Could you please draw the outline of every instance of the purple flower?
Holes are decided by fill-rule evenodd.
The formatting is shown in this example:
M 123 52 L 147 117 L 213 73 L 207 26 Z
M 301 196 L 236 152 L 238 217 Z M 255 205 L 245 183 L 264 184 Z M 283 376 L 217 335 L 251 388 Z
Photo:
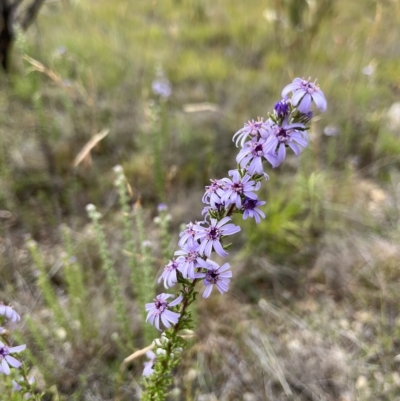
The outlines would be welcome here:
M 21 352 L 26 349 L 26 345 L 22 345 L 14 347 L 9 347 L 0 341 L 0 352 L 1 372 L 7 375 L 11 374 L 10 373 L 10 369 L 9 365 L 11 365 L 11 367 L 18 368 L 23 364 L 9 354 Z
M 196 273 L 196 278 L 204 278 L 203 282 L 206 287 L 203 293 L 203 297 L 205 298 L 209 297 L 212 291 L 213 285 L 216 285 L 218 290 L 222 294 L 228 291 L 230 280 L 232 276 L 232 271 L 227 271 L 231 266 L 227 263 L 220 266 L 215 262 L 209 259 L 205 260 L 207 261 L 201 260 L 199 263 L 201 267 L 207 269 L 207 273 Z
M 151 350 L 146 352 L 146 355 L 149 359 L 149 361 L 145 362 L 144 365 L 143 376 L 148 377 L 154 372 L 153 366 L 154 366 L 156 359 L 156 354 L 152 351 Z
M 172 92 L 172 88 L 170 83 L 168 79 L 164 78 L 156 78 L 152 83 L 152 89 L 154 93 L 155 94 L 160 96 L 165 99 L 169 98 Z
M 244 208 L 243 219 L 245 220 L 249 217 L 254 218 L 257 224 L 261 222 L 261 218 L 265 218 L 265 214 L 257 207 L 263 205 L 267 203 L 264 201 L 260 201 L 256 199 L 245 198 L 243 202 L 243 210 Z
M 171 324 L 176 325 L 180 316 L 180 313 L 172 312 L 167 308 L 178 305 L 182 300 L 184 296 L 180 295 L 172 302 L 167 302 L 167 299 L 173 296 L 172 294 L 168 294 L 162 293 L 155 298 L 153 303 L 147 303 L 145 306 L 146 310 L 148 313 L 146 320 L 150 322 L 153 325 L 160 331 L 160 317 L 162 322 L 166 328 L 170 328 Z
M 205 187 L 206 191 L 203 196 L 202 198 L 202 202 L 206 204 L 210 204 L 212 201 L 217 202 L 219 201 L 219 197 L 217 193 L 220 189 L 223 189 L 223 182 L 220 180 L 211 179 L 211 185 Z
M 195 229 L 194 231 L 193 228 L 194 225 L 191 221 L 190 223 L 186 225 L 187 228 L 179 234 L 180 238 L 178 245 L 181 247 L 187 242 L 189 238 L 192 238 L 193 239 L 196 233 Z M 194 223 L 197 224 L 197 222 Z
M 257 195 L 253 191 L 259 190 L 260 184 L 252 180 L 250 176 L 246 173 L 242 178 L 238 170 L 232 170 L 228 173 L 233 179 L 225 178 L 221 180 L 225 183 L 224 191 L 221 195 L 221 200 L 227 204 L 235 204 L 239 210 L 242 206 L 241 196 L 245 196 L 249 198 L 256 199 Z
M 210 218 L 211 222 L 208 227 L 204 227 L 199 225 L 194 226 L 194 229 L 198 232 L 195 237 L 196 240 L 200 239 L 201 243 L 198 251 L 200 255 L 206 255 L 208 258 L 211 254 L 213 248 L 216 252 L 216 253 L 223 257 L 227 256 L 229 254 L 224 250 L 220 241 L 223 236 L 231 235 L 236 233 L 240 231 L 240 227 L 233 224 L 228 224 L 224 226 L 227 222 L 231 220 L 230 217 L 225 217 L 219 221 L 219 223 L 217 219 Z M 198 259 L 198 263 L 200 263 L 200 259 Z
M 164 285 L 167 289 L 170 287 L 174 286 L 177 281 L 177 275 L 176 271 L 179 267 L 179 263 L 174 259 L 169 261 L 169 262 L 164 268 L 163 272 L 159 278 L 158 281 L 159 284 L 163 279 L 164 281 Z
M 288 117 L 290 106 L 290 101 L 286 98 L 285 98 L 276 103 L 274 107 L 276 114 L 280 119 L 284 119 L 287 115 Z
M 257 135 L 262 135 L 262 134 L 265 130 L 264 122 L 262 118 L 259 117 L 257 121 L 252 120 L 245 123 L 243 128 L 236 132 L 233 137 L 233 141 L 237 140 L 236 141 L 236 145 L 237 147 L 239 143 L 239 141 L 242 148 L 248 136 L 252 136 L 252 139 L 257 137 Z
M 266 158 L 275 168 L 274 164 L 279 165 L 274 154 L 268 153 L 266 148 L 267 144 L 265 139 L 260 139 L 258 140 L 254 140 L 245 143 L 242 150 L 238 154 L 236 159 L 237 163 L 251 175 L 258 174 L 262 175 L 264 174 L 262 165 L 263 157 Z
M 291 101 L 294 106 L 302 113 L 307 113 L 310 109 L 312 100 L 314 101 L 318 109 L 322 112 L 326 111 L 327 106 L 327 102 L 323 93 L 316 84 L 306 80 L 305 79 L 295 78 L 292 83 L 288 85 L 283 89 L 282 93 L 282 97 L 286 96 L 291 92 L 293 93 Z
M 195 275 L 194 270 L 198 263 L 197 263 L 200 256 L 199 251 L 200 246 L 196 240 L 189 238 L 186 244 L 181 247 L 182 249 L 175 252 L 174 254 L 178 256 L 177 260 L 178 266 L 178 270 L 183 274 L 181 275 L 185 278 L 193 279 Z
M 301 150 L 298 145 L 305 148 L 308 144 L 307 140 L 306 135 L 303 131 L 299 131 L 299 129 L 305 129 L 304 125 L 299 123 L 287 124 L 286 119 L 282 124 L 282 126 L 276 125 L 272 128 L 273 134 L 267 139 L 265 147 L 267 152 L 271 152 L 275 157 L 278 163 L 271 163 L 272 166 L 275 167 L 283 162 L 286 156 L 286 146 L 289 146 L 294 152 L 296 156 L 300 154 Z
M 1 304 L 0 305 L 0 315 L 2 315 L 6 317 L 9 321 L 13 323 L 18 322 L 21 320 L 19 315 L 17 312 L 16 313 L 12 307 Z
M 157 210 L 159 213 L 164 212 L 168 210 L 168 206 L 164 203 L 160 203 L 157 207 Z

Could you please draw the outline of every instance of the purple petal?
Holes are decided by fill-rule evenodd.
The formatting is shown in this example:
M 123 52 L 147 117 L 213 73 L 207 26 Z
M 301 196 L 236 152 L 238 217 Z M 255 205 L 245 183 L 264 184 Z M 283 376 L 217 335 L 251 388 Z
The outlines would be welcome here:
M 221 243 L 218 241 L 214 241 L 213 244 L 215 250 L 217 254 L 221 256 L 222 257 L 226 257 L 228 254 L 222 247 Z M 209 256 L 211 255 L 206 255 Z
M 204 254 L 208 257 L 210 257 L 212 250 L 213 246 L 213 242 L 212 241 L 208 241 L 206 246 L 205 249 Z M 215 246 L 214 247 L 215 249 Z
M 283 90 L 282 91 L 282 97 L 285 98 L 289 93 L 298 89 L 302 86 L 298 85 L 302 82 L 300 78 L 296 78 L 292 83 L 285 86 Z M 300 81 L 298 81 L 299 79 Z
M 300 128 L 303 129 L 305 128 L 304 124 L 298 123 L 294 123 L 292 124 L 288 124 L 283 127 L 287 130 L 290 129 L 296 129 Z
M 8 354 L 5 358 L 8 364 L 15 368 L 19 368 L 22 364 L 22 363 L 13 357 L 9 355 Z
M 220 273 L 224 272 L 230 268 L 230 264 L 228 263 L 226 263 L 222 265 L 218 270 L 219 274 Z
M 199 258 L 198 257 L 197 261 L 201 268 L 202 267 L 208 269 L 209 269 L 208 263 L 203 259 Z
M 166 315 L 165 317 L 165 313 L 168 311 L 166 311 L 162 314 L 161 315 L 161 320 L 164 325 L 166 328 L 170 328 L 171 326 L 170 322 L 168 320 Z
M 266 153 L 264 156 L 265 158 L 272 166 L 274 168 L 278 167 L 280 164 L 280 163 L 275 155 L 275 154 L 270 153 Z
M 307 147 L 308 143 L 308 142 L 300 133 L 296 132 L 295 132 L 291 134 L 291 139 L 295 141 L 299 144 L 304 147 Z
M 221 229 L 223 235 L 232 235 L 240 231 L 241 229 L 240 227 L 233 224 L 227 224 L 226 226 Z
M 298 108 L 299 111 L 303 113 L 306 113 L 310 111 L 312 99 L 311 95 L 307 93 L 303 98 L 297 108 Z
M 207 285 L 204 291 L 202 296 L 204 297 L 202 298 L 208 298 L 210 295 L 212 291 L 212 287 L 214 286 L 211 285 Z
M 20 352 L 26 349 L 26 345 L 24 344 L 25 345 L 21 345 L 9 348 L 9 352 L 12 353 Z
M 304 90 L 299 90 L 294 93 L 292 98 L 292 102 L 294 106 L 298 106 L 299 103 L 303 97 L 306 93 Z
M 284 144 L 280 144 L 278 150 L 278 162 L 279 160 L 281 164 L 285 159 L 286 155 L 286 148 Z
M 210 259 L 207 259 L 206 262 L 206 266 L 203 266 L 208 270 L 217 270 L 219 269 L 219 265 L 217 263 Z
M 180 304 L 183 298 L 182 294 L 180 294 L 175 300 L 169 303 L 169 306 L 175 306 L 179 304 L 179 302 Z
M 288 144 L 291 149 L 293 150 L 297 157 L 300 153 L 300 150 L 298 146 L 294 143 L 293 142 L 289 142 L 289 144 Z
M 166 309 L 162 315 L 161 316 L 165 315 L 165 316 L 168 320 L 174 324 L 176 324 L 178 322 L 180 315 L 179 313 L 173 312 L 169 310 Z
M 313 94 L 312 97 L 318 109 L 322 112 L 323 112 L 326 110 L 327 106 L 327 102 L 322 92 L 322 91 L 319 90 Z
M 225 217 L 219 221 L 216 226 L 217 227 L 219 228 L 226 223 L 232 219 L 229 217 Z M 213 219 L 212 220 L 213 225 L 215 225 L 215 222 L 214 224 L 213 220 L 216 222 L 216 221 L 217 220 Z
M 219 275 L 220 278 L 223 279 L 228 279 L 232 278 L 232 272 L 230 271 L 226 271 L 228 272 L 224 272 Z
M 221 294 L 223 294 L 228 291 L 229 287 L 226 283 L 222 282 L 218 282 L 217 284 L 217 288 Z
M 11 373 L 8 365 L 5 359 L 3 359 L 1 363 L 2 371 L 3 369 L 4 374 L 9 375 Z
M 154 320 L 155 320 L 155 327 L 158 328 L 156 329 L 160 331 L 160 317 L 161 316 L 157 315 Z

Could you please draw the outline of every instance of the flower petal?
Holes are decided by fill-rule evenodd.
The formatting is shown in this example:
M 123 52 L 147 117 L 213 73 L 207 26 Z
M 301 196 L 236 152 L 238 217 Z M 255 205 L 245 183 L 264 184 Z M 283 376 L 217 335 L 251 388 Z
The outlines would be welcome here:
M 5 359 L 3 359 L 1 363 L 2 371 L 3 369 L 4 374 L 9 375 L 11 373 L 10 370 L 10 369 Z
M 319 90 L 313 94 L 312 97 L 318 109 L 322 112 L 326 111 L 327 106 L 327 102 L 324 95 L 321 90 Z
M 304 90 L 297 90 L 293 95 L 292 100 L 292 104 L 297 107 L 302 99 L 306 93 Z
M 207 285 L 203 293 L 202 297 L 204 298 L 208 298 L 210 295 L 212 291 L 212 287 L 214 286 L 210 285 Z
M 26 349 L 26 345 L 24 344 L 25 345 L 21 345 L 9 348 L 9 352 L 11 353 L 20 352 Z
M 8 354 L 5 358 L 8 364 L 15 368 L 18 368 L 23 364 L 15 358 L 9 355 Z
M 310 111 L 312 99 L 311 95 L 307 93 L 302 99 L 297 108 L 302 113 L 306 113 Z

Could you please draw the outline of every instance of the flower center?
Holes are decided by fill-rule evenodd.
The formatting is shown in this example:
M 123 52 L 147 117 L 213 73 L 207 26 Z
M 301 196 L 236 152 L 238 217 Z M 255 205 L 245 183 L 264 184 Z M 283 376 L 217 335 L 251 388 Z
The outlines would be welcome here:
M 174 261 L 172 262 L 166 266 L 166 270 L 170 272 L 177 269 L 179 265 L 175 262 L 177 261 Z
M 208 231 L 208 239 L 215 240 L 219 240 L 221 236 L 221 231 L 216 227 L 211 227 Z
M 205 280 L 210 283 L 212 284 L 216 284 L 219 279 L 219 273 L 217 271 L 213 270 L 208 270 L 206 274 Z
M 196 251 L 190 251 L 186 257 L 186 261 L 191 262 L 195 261 L 196 260 L 198 256 L 198 252 Z
M 247 198 L 244 202 L 244 208 L 249 210 L 253 210 L 256 206 L 257 204 L 257 200 L 255 200 Z
M 287 143 L 290 139 L 290 130 L 287 130 L 282 127 L 280 127 L 275 130 L 275 134 L 279 142 L 283 143 Z
M 304 90 L 311 94 L 317 91 L 317 90 L 316 86 L 308 81 L 303 80 L 301 84 Z
M 2 359 L 9 354 L 9 352 L 7 348 L 5 347 L 0 347 L 0 360 Z
M 161 314 L 167 307 L 167 303 L 165 301 L 161 301 L 157 299 L 155 301 L 155 308 L 156 308 L 158 313 Z
M 257 156 L 260 157 L 264 155 L 262 144 L 258 143 L 253 144 L 253 147 L 252 152 L 253 156 Z
M 241 183 L 233 183 L 233 185 L 231 187 L 232 190 L 237 193 L 242 193 L 243 191 L 243 184 Z

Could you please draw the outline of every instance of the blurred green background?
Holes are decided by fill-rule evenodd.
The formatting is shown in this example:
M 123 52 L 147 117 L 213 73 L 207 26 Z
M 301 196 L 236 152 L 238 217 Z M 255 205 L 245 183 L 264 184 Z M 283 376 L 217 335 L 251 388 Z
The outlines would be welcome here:
M 263 185 L 260 198 L 267 200 L 265 221 L 256 226 L 254 221 L 246 221 L 231 250 L 234 278 L 230 293 L 199 304 L 197 337 L 178 372 L 170 400 L 400 400 L 400 317 L 399 313 L 400 207 L 400 2 L 396 0 L 248 0 L 244 1 L 172 0 L 129 1 L 125 0 L 66 0 L 45 2 L 35 23 L 26 33 L 18 32 L 13 48 L 10 73 L 0 75 L 0 296 L 32 319 L 53 356 L 62 354 L 56 364 L 40 365 L 41 351 L 30 324 L 23 327 L 21 336 L 32 349 L 32 363 L 50 400 L 118 400 L 113 377 L 125 355 L 113 342 L 113 314 L 103 277 L 85 206 L 93 202 L 101 212 L 116 269 L 123 279 L 128 261 L 121 246 L 122 226 L 112 167 L 122 164 L 130 186 L 132 205 L 140 199 L 144 212 L 146 235 L 154 247 L 154 277 L 163 264 L 157 244 L 159 236 L 153 221 L 158 203 L 167 202 L 171 216 L 172 252 L 178 237 L 180 224 L 200 219 L 202 193 L 210 178 L 221 178 L 235 166 L 236 149 L 231 137 L 247 120 L 266 115 L 280 98 L 281 89 L 297 76 L 317 78 L 329 104 L 327 112 L 314 118 L 310 132 L 310 145 L 299 158 L 290 157 L 282 167 L 267 171 L 271 179 Z M 68 303 L 62 262 L 64 249 L 60 226 L 68 225 L 74 245 L 74 254 L 83 268 L 87 287 L 87 310 L 98 318 L 98 337 L 91 341 L 66 340 L 52 323 L 51 314 L 36 286 L 37 270 L 26 247 L 27 239 L 36 240 L 61 306 Z M 123 374 L 122 399 L 139 399 L 138 381 L 143 363 L 139 361 Z M 140 341 L 142 331 L 135 297 L 127 281 L 121 287 L 132 316 L 132 330 Z M 161 70 L 173 87 L 169 100 L 160 101 L 150 87 Z M 76 166 L 76 158 L 87 143 L 102 130 L 110 130 Z

